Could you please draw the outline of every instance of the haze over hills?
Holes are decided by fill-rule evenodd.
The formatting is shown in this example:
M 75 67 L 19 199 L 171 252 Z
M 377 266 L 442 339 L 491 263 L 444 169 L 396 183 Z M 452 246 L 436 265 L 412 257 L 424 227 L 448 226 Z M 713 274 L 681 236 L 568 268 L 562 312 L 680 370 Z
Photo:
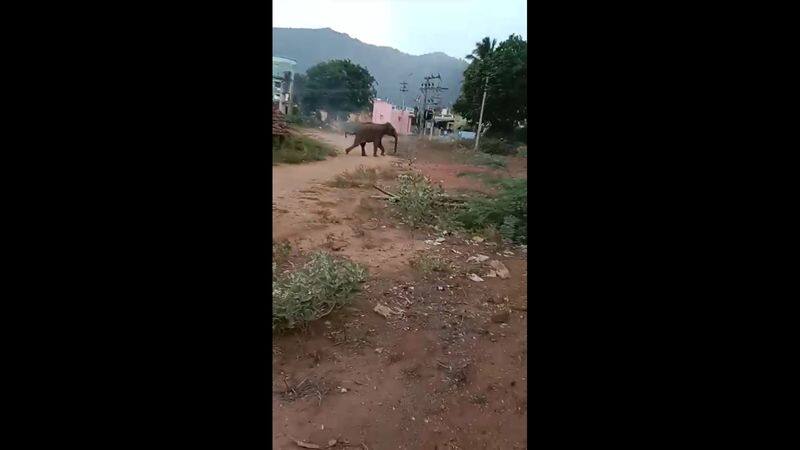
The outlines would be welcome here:
M 415 106 L 414 100 L 420 95 L 419 87 L 425 75 L 441 73 L 441 85 L 450 89 L 441 93 L 440 106 L 450 107 L 458 97 L 463 79 L 463 73 L 469 63 L 439 52 L 417 56 L 407 54 L 393 48 L 370 45 L 328 28 L 320 29 L 286 28 L 273 28 L 273 55 L 294 59 L 298 62 L 297 71 L 303 73 L 315 64 L 335 59 L 347 59 L 366 68 L 377 81 L 376 88 L 379 98 L 388 99 L 393 103 L 400 105 L 404 97 L 406 106 Z M 402 81 L 406 81 L 408 91 L 404 95 L 400 90 Z

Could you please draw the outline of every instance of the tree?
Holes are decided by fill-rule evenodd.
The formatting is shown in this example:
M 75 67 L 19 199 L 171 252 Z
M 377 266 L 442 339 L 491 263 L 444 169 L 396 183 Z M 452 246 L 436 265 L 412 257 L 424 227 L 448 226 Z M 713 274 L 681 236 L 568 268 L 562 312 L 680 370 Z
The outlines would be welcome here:
M 492 124 L 493 131 L 503 133 L 511 133 L 519 122 L 527 119 L 527 42 L 512 34 L 507 40 L 502 42 L 493 50 L 486 52 L 486 48 L 491 49 L 492 45 L 480 47 L 488 42 L 488 38 L 483 39 L 474 52 L 475 56 L 469 67 L 465 71 L 461 94 L 452 109 L 461 114 L 471 124 L 478 124 L 480 108 L 487 76 L 489 79 L 483 117 L 484 121 Z
M 496 44 L 496 39 L 490 39 L 489 37 L 485 37 L 482 41 L 475 43 L 476 47 L 471 54 L 465 56 L 466 60 L 473 61 L 477 60 L 479 61 L 485 59 L 488 55 L 492 53 L 495 48 Z
M 345 114 L 359 112 L 371 106 L 376 94 L 373 84 L 375 80 L 367 70 L 359 65 L 354 64 L 349 60 L 333 60 L 312 66 L 306 73 L 301 101 L 305 109 L 310 111 L 323 109 L 335 117 Z

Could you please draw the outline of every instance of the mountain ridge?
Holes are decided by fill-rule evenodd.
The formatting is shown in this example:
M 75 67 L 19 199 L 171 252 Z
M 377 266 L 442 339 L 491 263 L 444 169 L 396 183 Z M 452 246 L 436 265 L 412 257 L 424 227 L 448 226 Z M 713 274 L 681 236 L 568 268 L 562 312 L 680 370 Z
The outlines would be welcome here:
M 315 29 L 307 28 L 287 28 L 273 27 L 273 55 L 294 59 L 298 62 L 297 71 L 302 73 L 315 64 L 333 59 L 349 59 L 353 62 L 367 68 L 376 80 L 376 88 L 379 98 L 387 99 L 396 104 L 401 104 L 404 98 L 407 106 L 413 105 L 416 97 L 420 94 L 419 87 L 425 75 L 441 73 L 442 77 L 442 86 L 449 88 L 441 93 L 440 106 L 450 107 L 458 97 L 463 79 L 463 72 L 469 66 L 466 61 L 451 57 L 442 52 L 434 52 L 421 55 L 411 55 L 392 47 L 367 44 L 342 32 L 326 28 Z M 401 81 L 406 81 L 408 91 L 404 95 L 400 90 Z

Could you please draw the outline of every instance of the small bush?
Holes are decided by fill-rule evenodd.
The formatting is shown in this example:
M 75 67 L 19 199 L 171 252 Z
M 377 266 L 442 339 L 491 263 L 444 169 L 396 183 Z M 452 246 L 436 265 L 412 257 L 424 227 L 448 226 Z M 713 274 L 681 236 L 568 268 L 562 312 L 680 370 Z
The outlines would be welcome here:
M 286 330 L 301 326 L 325 316 L 334 310 L 350 302 L 354 293 L 358 291 L 367 276 L 367 271 L 363 266 L 340 258 L 335 258 L 326 252 L 316 252 L 301 270 L 280 277 L 273 283 L 272 298 L 272 323 L 273 331 Z
M 419 255 L 419 256 L 411 260 L 410 263 L 411 267 L 424 273 L 439 272 L 448 272 L 451 270 L 451 266 L 450 262 L 443 258 L 436 256 Z
M 337 156 L 336 149 L 328 145 L 309 138 L 304 136 L 292 135 L 284 138 L 282 144 L 273 138 L 273 163 L 287 163 L 294 164 L 309 161 L 319 161 L 323 160 L 328 156 Z
M 440 187 L 432 185 L 427 177 L 415 172 L 402 174 L 397 177 L 398 185 L 396 196 L 393 200 L 392 204 L 395 211 L 402 219 L 406 223 L 415 228 L 421 225 L 433 223 L 436 219 L 436 212 L 440 205 L 438 200 L 443 193 Z
M 495 227 L 504 238 L 519 243 L 527 243 L 527 179 L 506 179 L 499 182 L 500 191 L 498 196 L 494 198 L 473 198 L 466 204 L 466 208 L 457 215 L 456 219 L 468 230 L 478 230 L 491 226 Z
M 482 138 L 479 144 L 479 150 L 490 155 L 513 155 L 516 151 L 516 146 L 510 142 L 502 138 Z

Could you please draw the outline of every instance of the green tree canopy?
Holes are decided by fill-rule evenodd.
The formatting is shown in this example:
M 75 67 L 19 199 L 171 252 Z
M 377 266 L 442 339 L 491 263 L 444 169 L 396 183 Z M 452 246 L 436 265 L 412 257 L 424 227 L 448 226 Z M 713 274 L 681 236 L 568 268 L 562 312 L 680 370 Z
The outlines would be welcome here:
M 496 44 L 496 39 L 490 39 L 489 37 L 485 37 L 482 41 L 475 43 L 476 47 L 471 54 L 465 56 L 465 60 L 466 59 L 470 61 L 481 60 L 485 58 L 495 50 Z
M 462 115 L 471 124 L 478 124 L 480 108 L 487 76 L 489 78 L 486 102 L 484 109 L 484 122 L 491 123 L 492 129 L 502 132 L 512 132 L 518 122 L 526 120 L 527 116 L 527 43 L 519 36 L 512 34 L 507 40 L 502 42 L 493 50 L 488 37 L 476 45 L 471 64 L 465 71 L 461 94 L 453 107 L 454 111 Z
M 322 109 L 335 116 L 362 111 L 370 107 L 374 100 L 376 94 L 373 84 L 376 80 L 364 67 L 354 64 L 349 60 L 333 60 L 326 62 L 320 63 L 308 69 L 304 81 L 300 98 L 304 110 L 312 111 Z

